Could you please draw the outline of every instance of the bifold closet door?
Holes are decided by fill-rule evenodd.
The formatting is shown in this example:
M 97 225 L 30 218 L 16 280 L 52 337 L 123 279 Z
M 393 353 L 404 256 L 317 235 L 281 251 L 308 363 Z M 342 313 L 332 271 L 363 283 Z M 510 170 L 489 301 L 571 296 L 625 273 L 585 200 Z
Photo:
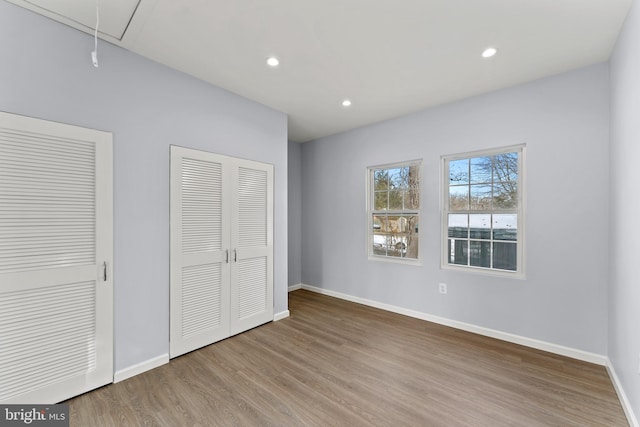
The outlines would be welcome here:
M 261 163 L 179 147 L 172 146 L 171 150 L 170 269 L 170 356 L 175 357 L 273 320 L 273 166 Z
M 113 382 L 113 283 L 111 266 L 113 254 L 112 135 L 108 133 L 0 112 L 0 403 L 55 403 L 109 383 Z
M 231 243 L 234 253 L 234 261 L 231 265 L 231 336 L 273 320 L 273 165 L 236 159 L 236 165 L 233 169 L 233 187 L 232 224 Z
M 224 157 L 209 153 L 171 145 L 170 261 L 170 357 L 175 357 L 229 336 L 229 264 L 231 255 L 229 249 L 230 211 L 225 207 L 229 204 L 230 190 L 227 183 L 228 166 L 224 165 Z

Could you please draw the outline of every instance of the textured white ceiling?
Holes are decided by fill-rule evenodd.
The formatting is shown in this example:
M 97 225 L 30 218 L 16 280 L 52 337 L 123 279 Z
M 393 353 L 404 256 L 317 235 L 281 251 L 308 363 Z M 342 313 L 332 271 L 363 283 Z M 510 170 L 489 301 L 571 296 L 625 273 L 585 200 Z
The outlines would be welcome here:
M 107 36 L 103 38 L 139 54 L 289 114 L 289 139 L 303 142 L 444 103 L 608 60 L 632 0 L 267 0 L 140 0 L 121 40 Z M 57 3 L 64 4 L 64 13 L 47 15 L 85 31 L 89 29 L 60 16 L 95 3 L 85 0 L 37 0 L 52 11 Z M 120 17 L 110 18 L 105 14 L 105 23 L 131 15 L 133 0 L 101 0 L 99 4 L 121 11 Z M 481 51 L 488 46 L 498 47 L 498 55 L 488 60 L 481 58 Z M 271 55 L 277 56 L 282 63 L 276 70 L 266 66 L 265 59 Z M 354 104 L 348 109 L 341 106 L 343 98 L 350 98 Z M 33 9 L 33 1 L 9 0 Z

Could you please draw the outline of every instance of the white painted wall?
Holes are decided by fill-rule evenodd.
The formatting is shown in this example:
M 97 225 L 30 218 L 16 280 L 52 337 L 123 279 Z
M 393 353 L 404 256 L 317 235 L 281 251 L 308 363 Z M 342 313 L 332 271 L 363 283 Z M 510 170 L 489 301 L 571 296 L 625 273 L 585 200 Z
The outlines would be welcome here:
M 288 146 L 288 235 L 289 236 L 288 247 L 289 254 L 288 263 L 289 272 L 288 277 L 288 285 L 293 286 L 301 284 L 302 277 L 301 264 L 302 229 L 301 228 L 302 190 L 301 177 L 302 179 L 301 164 L 301 144 L 289 141 Z
M 302 279 L 305 284 L 345 294 L 601 355 L 607 355 L 608 210 L 609 174 L 608 151 L 609 129 L 608 66 L 602 64 L 435 108 L 308 143 L 302 145 Z M 527 170 L 526 249 L 528 270 L 526 280 L 516 280 L 442 270 L 440 266 L 440 155 L 527 143 Z M 422 158 L 424 172 L 420 246 L 423 266 L 367 261 L 365 171 L 367 166 L 408 160 Z M 448 283 L 450 292 L 445 296 L 437 294 L 438 282 Z
M 611 84 L 611 223 L 610 228 L 611 266 L 609 300 L 609 357 L 636 416 L 640 416 L 640 283 L 638 265 L 640 253 L 640 230 L 637 225 L 640 217 L 640 198 L 637 186 L 640 182 L 640 169 L 638 162 L 640 155 L 640 7 L 636 0 L 632 7 L 610 62 Z
M 150 61 L 104 42 L 99 43 L 99 70 L 91 65 L 92 37 L 0 0 L 0 110 L 112 132 L 114 136 L 115 256 L 115 365 L 118 372 L 168 353 L 169 315 L 169 145 L 173 144 L 275 164 L 274 287 L 275 313 L 287 310 L 287 116 L 283 114 Z

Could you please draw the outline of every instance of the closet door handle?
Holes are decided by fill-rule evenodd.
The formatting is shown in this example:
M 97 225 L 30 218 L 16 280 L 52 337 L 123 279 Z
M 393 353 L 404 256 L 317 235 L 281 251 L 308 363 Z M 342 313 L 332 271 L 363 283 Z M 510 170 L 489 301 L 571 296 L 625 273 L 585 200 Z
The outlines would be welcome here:
M 106 282 L 107 280 L 107 263 L 105 260 L 103 263 L 103 281 Z
M 237 251 L 238 250 L 234 249 L 234 262 L 237 262 Z
M 226 255 L 225 262 L 228 263 L 229 263 L 229 251 L 230 250 L 226 249 Z

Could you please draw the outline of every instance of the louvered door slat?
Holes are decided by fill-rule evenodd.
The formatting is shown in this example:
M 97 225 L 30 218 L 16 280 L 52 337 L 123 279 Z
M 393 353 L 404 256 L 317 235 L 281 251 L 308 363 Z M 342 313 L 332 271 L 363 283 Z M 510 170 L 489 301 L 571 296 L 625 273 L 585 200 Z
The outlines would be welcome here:
M 267 194 L 268 178 L 267 171 L 263 170 L 258 170 L 240 167 L 238 171 L 238 232 L 238 248 L 253 247 L 263 247 L 267 245 L 268 217 L 267 202 L 268 192 Z
M 98 259 L 111 262 L 112 244 L 111 134 L 8 114 L 0 112 L 0 403 L 54 403 L 113 381 L 112 282 L 98 282 Z
M 182 336 L 187 337 L 201 333 L 205 331 L 219 327 L 221 323 L 221 314 L 222 274 L 220 263 L 212 265 L 189 267 L 183 268 L 182 287 Z
M 0 352 L 0 401 L 30 389 L 43 387 L 49 384 L 46 379 L 33 379 L 46 377 L 49 371 L 62 369 L 70 376 L 82 375 L 89 366 L 94 366 L 96 362 L 95 345 L 95 282 L 78 283 L 50 288 L 59 297 L 51 301 L 51 295 L 38 289 L 4 294 L 0 300 L 0 342 L 11 344 L 12 352 Z M 81 354 L 73 355 L 72 344 L 75 339 L 84 344 Z M 44 326 L 48 329 L 50 341 L 38 339 Z M 74 339 L 70 340 L 67 335 L 67 331 L 73 331 Z
M 266 310 L 267 286 L 267 276 L 268 272 L 267 265 L 267 257 L 262 257 L 251 259 L 239 261 L 237 289 L 239 302 L 238 315 L 240 319 L 245 319 L 251 316 L 262 313 Z
M 21 137 L 5 131 L 0 133 L 0 171 L 0 200 L 3 206 L 0 216 L 0 238 L 17 233 L 31 240 L 32 248 L 13 248 L 13 254 L 0 250 L 0 273 L 65 266 L 95 264 L 95 238 L 95 143 L 88 141 L 54 139 L 57 145 L 51 146 L 52 139 L 32 133 Z M 46 247 L 46 239 L 39 239 L 57 230 L 59 245 Z M 74 237 L 83 237 L 81 244 L 76 238 L 65 241 L 68 230 L 59 230 L 60 225 L 72 228 Z
M 182 241 L 182 249 L 184 253 L 219 250 L 221 249 L 222 204 L 222 165 L 218 163 L 207 162 L 194 159 L 182 158 L 182 167 L 181 191 L 182 197 L 182 230 L 184 231 Z M 207 230 L 212 232 L 198 233 L 199 230 Z

